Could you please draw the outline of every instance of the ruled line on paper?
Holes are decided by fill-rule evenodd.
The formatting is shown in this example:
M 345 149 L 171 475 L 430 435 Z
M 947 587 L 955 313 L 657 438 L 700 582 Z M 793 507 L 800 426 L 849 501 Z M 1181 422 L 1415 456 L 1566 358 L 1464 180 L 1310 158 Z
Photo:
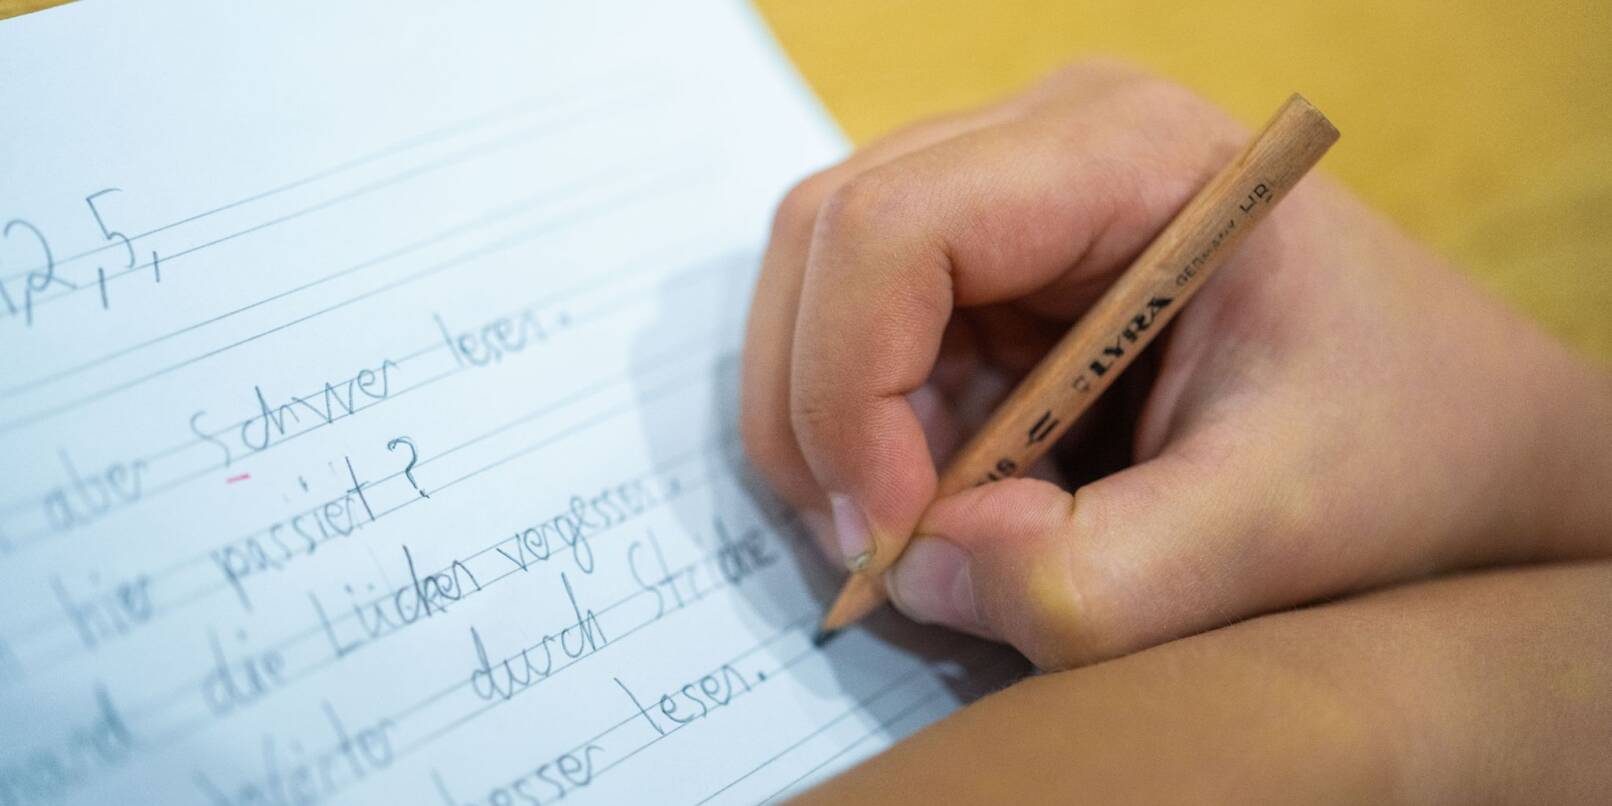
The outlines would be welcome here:
M 269 799 L 474 802 L 739 799 L 783 787 L 814 765 L 871 751 L 959 702 L 942 647 L 896 620 L 815 648 L 805 631 L 834 582 L 791 513 L 746 467 L 738 435 L 740 334 L 772 207 L 792 182 L 839 159 L 845 146 L 748 9 L 720 0 L 667 4 L 547 6 L 497 0 L 451 11 L 417 0 L 222 8 L 201 0 L 156 0 L 139 8 L 82 5 L 0 28 L 0 104 L 55 123 L 51 140 L 27 125 L 0 132 L 10 183 L 0 214 L 0 531 L 0 700 L 0 800 L 71 805 L 142 797 L 237 806 Z M 113 30 L 140 48 L 77 49 L 88 29 Z
M 185 326 L 13 386 L 0 388 L 0 398 L 12 396 L 93 368 L 170 339 L 225 320 L 231 317 L 372 267 L 464 234 L 552 203 L 556 195 L 565 196 L 580 188 L 594 185 L 600 177 L 590 177 L 582 181 L 570 183 L 557 190 L 545 190 L 531 195 L 513 204 L 503 206 L 467 222 L 453 226 L 291 288 Z
M 515 419 L 501 423 L 427 458 L 421 465 L 428 464 L 478 443 L 485 441 L 532 420 L 552 414 L 584 401 L 592 394 L 614 385 L 637 382 L 632 377 L 605 378 L 583 387 L 559 400 L 548 402 Z M 501 457 L 497 463 L 481 465 L 470 472 L 446 481 L 435 487 L 438 491 L 455 486 L 510 461 L 530 455 L 534 451 L 615 416 L 631 412 L 634 408 L 618 406 L 588 419 L 581 425 L 573 426 L 539 439 L 518 451 Z M 230 555 L 220 553 L 230 547 L 266 538 L 272 527 L 264 527 L 226 541 L 221 547 L 211 547 L 201 553 L 150 573 L 147 578 L 158 583 L 166 576 L 184 567 L 199 565 L 206 568 L 223 564 Z M 244 586 L 244 570 L 234 574 L 225 574 L 225 578 L 205 588 L 205 595 L 236 590 L 244 605 L 247 601 Z M 373 490 L 402 477 L 402 470 L 367 480 L 368 489 Z M 401 505 L 374 513 L 369 522 L 379 521 L 400 507 L 419 502 L 415 497 L 405 497 Z M 679 345 L 669 356 L 684 359 L 697 356 Z M 672 384 L 674 391 L 698 379 L 697 373 Z M 175 608 L 160 608 L 147 617 L 149 623 Z M 309 512 L 316 511 L 349 495 L 317 503 Z M 298 632 L 300 636 L 312 635 L 316 628 L 310 627 Z M 185 600 L 187 604 L 200 600 L 201 596 L 193 594 Z M 64 620 L 57 618 L 48 623 L 65 626 Z M 35 634 L 40 628 L 36 623 L 30 625 Z M 660 366 L 676 366 L 676 360 Z M 29 634 L 18 630 L 17 635 Z
M 317 182 L 379 160 L 537 110 L 554 112 L 553 104 L 563 104 L 580 100 L 575 96 L 557 98 L 547 97 L 530 99 L 403 140 L 279 185 L 209 208 L 128 236 L 130 241 L 136 241 Z M 595 100 L 594 106 L 622 106 L 654 96 L 664 85 L 649 85 L 601 104 Z M 120 242 L 114 241 L 59 258 L 53 264 L 58 268 L 118 247 Z M 47 269 L 45 264 L 0 275 L 0 282 L 10 282 Z M 584 110 L 567 110 L 566 118 L 586 116 Z
M 312 419 L 306 429 L 282 434 L 272 442 L 245 454 L 236 461 L 249 460 L 321 427 L 325 427 L 413 391 L 429 386 L 463 370 L 464 365 L 454 364 L 448 369 L 392 391 L 381 397 L 334 409 L 343 415 Z M 625 281 L 637 279 L 661 265 L 648 260 L 635 260 L 638 264 L 598 281 L 588 282 L 532 300 L 520 308 L 507 310 L 491 318 L 510 317 L 527 310 L 547 309 Z M 187 449 L 207 449 L 209 441 L 244 428 L 252 423 L 270 417 L 266 410 L 254 415 L 146 454 L 122 460 L 124 464 L 144 463 L 148 469 L 158 460 Z M 228 462 L 214 462 L 193 468 L 156 485 L 144 488 L 138 498 L 103 510 L 98 517 L 104 517 L 122 507 L 138 505 L 229 466 Z M 640 291 L 617 295 L 612 308 L 566 314 L 565 331 L 572 331 L 628 304 L 646 299 L 647 292 Z M 16 531 L 9 550 L 19 551 L 75 528 L 40 527 L 32 531 Z M 381 359 L 382 367 L 388 362 L 400 367 L 417 358 L 448 347 L 438 336 L 423 346 L 401 354 L 395 359 Z M 49 494 L 48 490 L 16 500 L 0 508 L 0 522 L 9 514 L 40 506 Z M 707 260 L 672 277 L 696 276 L 704 279 L 714 270 L 732 269 L 720 260 Z M 303 395 L 289 395 L 291 401 L 317 398 L 321 391 L 317 389 Z
M 108 396 L 126 391 L 177 370 L 185 368 L 351 305 L 400 288 L 422 279 L 472 263 L 478 260 L 530 242 L 552 230 L 551 225 L 543 225 L 471 250 L 447 261 L 443 261 L 372 289 L 270 328 L 230 342 L 222 346 L 120 383 L 99 389 L 94 393 L 75 398 L 15 419 L 0 422 L 0 435 L 53 418 L 103 400 Z M 630 198 L 632 194 L 623 194 L 622 198 Z M 593 209 L 603 210 L 608 208 L 601 206 Z

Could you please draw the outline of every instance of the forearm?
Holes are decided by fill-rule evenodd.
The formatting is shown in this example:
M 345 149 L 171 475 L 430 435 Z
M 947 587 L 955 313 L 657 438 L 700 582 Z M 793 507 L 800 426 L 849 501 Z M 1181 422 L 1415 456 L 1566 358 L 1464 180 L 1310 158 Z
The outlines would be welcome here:
M 805 802 L 1407 802 L 1587 802 L 1612 787 L 1612 563 L 1504 571 L 1425 583 L 1301 611 L 1268 616 L 1083 669 L 1035 678 L 991 696 L 809 795 Z

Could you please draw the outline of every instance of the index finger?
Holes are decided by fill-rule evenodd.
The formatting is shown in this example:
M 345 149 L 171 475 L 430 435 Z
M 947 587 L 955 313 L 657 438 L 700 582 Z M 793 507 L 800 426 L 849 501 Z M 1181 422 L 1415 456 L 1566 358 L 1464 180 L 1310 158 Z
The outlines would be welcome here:
M 849 569 L 879 573 L 895 561 L 935 491 L 937 474 L 907 395 L 927 380 L 953 308 L 1025 299 L 1047 308 L 1047 295 L 1071 295 L 1074 288 L 1101 286 L 1134 255 L 1212 169 L 1219 141 L 1136 136 L 1170 118 L 1155 111 L 1160 100 L 1179 112 L 1185 92 L 1159 83 L 1148 104 L 1117 94 L 1119 101 L 1072 108 L 1053 105 L 1046 112 L 962 136 L 891 161 L 851 180 L 832 195 L 819 215 L 810 247 L 791 359 L 790 414 L 803 457 L 831 503 L 836 530 Z

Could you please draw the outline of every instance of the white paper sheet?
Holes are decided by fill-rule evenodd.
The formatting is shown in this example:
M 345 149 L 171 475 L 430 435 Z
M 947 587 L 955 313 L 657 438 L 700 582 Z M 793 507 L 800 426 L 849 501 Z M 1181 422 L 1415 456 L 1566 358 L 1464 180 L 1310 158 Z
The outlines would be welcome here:
M 73 4 L 0 24 L 0 573 L 0 803 L 730 803 L 761 801 L 840 769 L 931 720 L 1015 666 L 1003 653 L 884 619 L 815 650 L 808 638 L 836 578 L 806 551 L 789 514 L 744 474 L 734 433 L 735 366 L 744 310 L 771 209 L 790 181 L 835 159 L 845 147 L 746 7 L 730 3 L 194 2 Z

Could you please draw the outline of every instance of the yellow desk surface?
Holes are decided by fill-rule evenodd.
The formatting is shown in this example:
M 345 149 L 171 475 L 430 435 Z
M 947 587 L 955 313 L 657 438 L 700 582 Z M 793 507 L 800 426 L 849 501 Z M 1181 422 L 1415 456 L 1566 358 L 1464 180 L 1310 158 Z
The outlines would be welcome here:
M 1191 86 L 1254 126 L 1291 91 L 1302 91 L 1336 122 L 1344 135 L 1322 166 L 1494 290 L 1603 363 L 1612 365 L 1612 3 L 1603 0 L 1542 3 L 1308 0 L 1304 2 L 1081 2 L 1077 0 L 756 0 L 756 5 L 801 71 L 852 140 L 860 144 L 911 119 L 978 103 L 1023 86 L 1057 65 L 1090 53 L 1122 56 Z

